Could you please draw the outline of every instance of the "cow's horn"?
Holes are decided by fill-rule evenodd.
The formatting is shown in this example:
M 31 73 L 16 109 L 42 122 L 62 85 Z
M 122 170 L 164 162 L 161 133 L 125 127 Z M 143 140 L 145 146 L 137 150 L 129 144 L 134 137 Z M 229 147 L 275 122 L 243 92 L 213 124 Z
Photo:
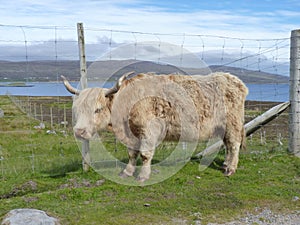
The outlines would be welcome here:
M 72 87 L 68 80 L 62 75 L 61 76 L 61 77 L 63 80 L 64 85 L 69 92 L 76 95 L 79 95 L 80 91 L 81 90 L 75 89 L 77 88 Z
M 117 92 L 118 92 L 118 91 L 121 86 L 123 81 L 130 75 L 134 73 L 134 71 L 132 71 L 127 73 L 126 73 L 121 76 L 114 86 L 115 87 L 113 87 L 106 91 L 108 92 L 105 93 L 105 97 L 107 97 Z

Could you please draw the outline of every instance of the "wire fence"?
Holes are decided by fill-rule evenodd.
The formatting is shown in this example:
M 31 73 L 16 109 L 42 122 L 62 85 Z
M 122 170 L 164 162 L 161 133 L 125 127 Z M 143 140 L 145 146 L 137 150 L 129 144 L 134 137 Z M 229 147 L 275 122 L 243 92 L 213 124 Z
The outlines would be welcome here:
M 68 172 L 80 167 L 81 161 L 77 143 L 72 134 L 72 98 L 65 90 L 59 78 L 62 73 L 71 80 L 76 81 L 72 84 L 77 86 L 80 78 L 78 46 L 76 27 L 44 26 L 20 26 L 0 25 L 0 92 L 1 98 L 0 107 L 4 112 L 4 116 L 0 120 L 1 124 L 0 129 L 1 136 L 0 153 L 1 173 L 2 177 L 21 174 L 25 171 L 54 175 L 60 171 Z M 88 66 L 89 87 L 100 85 L 95 80 L 95 72 L 99 77 L 112 74 L 111 65 L 121 60 L 140 60 L 144 57 L 153 54 L 156 62 L 164 62 L 165 43 L 176 46 L 179 62 L 184 62 L 188 52 L 196 56 L 211 71 L 225 71 L 239 76 L 246 84 L 250 91 L 246 104 L 246 122 L 249 121 L 280 102 L 289 100 L 289 53 L 290 41 L 289 37 L 284 37 L 265 39 L 247 39 L 232 37 L 215 36 L 203 34 L 188 34 L 184 33 L 170 34 L 114 30 L 85 27 L 86 55 Z M 268 150 L 286 148 L 288 140 L 288 113 L 286 112 L 248 137 L 248 146 L 253 150 Z M 199 71 L 198 65 L 192 63 L 189 68 L 184 68 L 189 75 Z M 125 55 L 117 55 L 116 49 L 131 46 L 133 47 Z M 145 68 L 145 72 L 152 72 L 151 67 Z M 113 137 L 109 136 L 110 143 L 115 143 Z M 94 66 L 97 60 L 100 64 L 101 68 Z M 24 82 L 20 86 L 16 87 L 16 82 Z M 144 43 L 153 43 L 149 47 Z M 143 44 L 143 53 L 139 52 Z M 178 67 L 183 65 L 174 65 Z

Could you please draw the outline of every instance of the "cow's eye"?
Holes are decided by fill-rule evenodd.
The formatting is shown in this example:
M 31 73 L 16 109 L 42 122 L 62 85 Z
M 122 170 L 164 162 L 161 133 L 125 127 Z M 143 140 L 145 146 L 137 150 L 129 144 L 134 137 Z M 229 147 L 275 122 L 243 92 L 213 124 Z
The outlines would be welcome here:
M 95 113 L 100 113 L 102 109 L 103 108 L 97 108 L 95 111 Z

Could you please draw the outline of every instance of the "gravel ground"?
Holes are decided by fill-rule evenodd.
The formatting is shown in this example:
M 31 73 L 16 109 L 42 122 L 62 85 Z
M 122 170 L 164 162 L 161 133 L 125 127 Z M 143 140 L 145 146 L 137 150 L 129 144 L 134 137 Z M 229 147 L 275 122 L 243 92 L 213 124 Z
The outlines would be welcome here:
M 274 213 L 270 210 L 268 209 L 264 209 L 264 210 L 257 214 L 249 214 L 244 217 L 237 220 L 221 224 L 214 223 L 210 223 L 207 225 L 300 225 L 300 211 L 296 211 L 292 213 L 288 214 L 280 214 Z M 201 223 L 197 224 L 200 225 Z

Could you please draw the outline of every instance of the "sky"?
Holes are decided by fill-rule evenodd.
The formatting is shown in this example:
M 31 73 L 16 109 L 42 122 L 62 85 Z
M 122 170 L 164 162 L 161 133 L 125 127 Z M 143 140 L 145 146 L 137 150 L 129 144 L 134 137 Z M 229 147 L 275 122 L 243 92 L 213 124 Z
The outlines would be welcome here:
M 19 48 L 14 46 L 23 45 L 25 39 L 32 58 L 42 57 L 44 52 L 52 48 L 51 51 L 70 51 L 66 54 L 73 54 L 75 50 L 69 50 L 77 44 L 72 42 L 77 40 L 76 25 L 79 21 L 83 23 L 86 31 L 85 37 L 88 44 L 87 48 L 95 52 L 90 55 L 97 55 L 99 51 L 103 51 L 109 47 L 104 48 L 94 45 L 108 42 L 116 44 L 128 41 L 128 37 L 137 41 L 142 40 L 142 33 L 153 34 L 152 39 L 175 43 L 180 46 L 183 42 L 188 46 L 196 45 L 189 35 L 204 35 L 205 43 L 206 51 L 211 50 L 206 46 L 213 46 L 216 41 L 212 37 L 208 40 L 207 35 L 237 38 L 232 46 L 240 51 L 234 53 L 242 56 L 246 50 L 241 50 L 248 39 L 256 40 L 289 38 L 291 30 L 300 29 L 300 0 L 186 0 L 182 1 L 176 0 L 93 0 L 43 0 L 17 0 L 3 1 L 0 5 L 0 57 L 1 61 L 5 56 L 3 52 L 7 52 L 8 57 L 18 56 Z M 66 40 L 58 50 L 48 46 L 47 40 L 54 40 Z M 260 46 L 265 43 L 258 41 L 254 50 L 248 50 L 248 55 L 265 49 Z M 217 44 L 220 52 L 226 43 L 226 50 L 230 50 L 227 39 L 219 39 L 221 44 Z M 287 53 L 281 53 L 277 52 L 267 56 L 279 60 L 289 56 L 277 57 Z M 40 27 L 57 27 L 56 31 L 50 30 L 34 29 Z M 199 37 L 196 37 L 198 42 L 196 51 L 200 52 L 202 46 L 199 42 Z M 114 31 L 130 31 L 127 35 L 119 33 Z M 233 53 L 229 51 L 221 57 Z M 271 42 L 266 49 L 275 44 Z M 166 36 L 162 34 L 173 34 L 173 36 Z M 281 41 L 275 41 L 276 45 Z M 204 42 L 201 36 L 201 42 Z M 183 36 L 176 36 L 178 34 Z
M 84 1 L 80 0 L 46 0 L 42 1 L 38 0 L 17 0 L 6 1 L 0 0 L 4 2 L 0 6 L 0 24 L 21 26 L 22 25 L 74 26 L 78 22 L 82 22 L 88 27 L 123 30 L 146 32 L 171 33 L 185 33 L 218 35 L 233 36 L 241 38 L 273 38 L 288 37 L 291 30 L 300 28 L 300 1 L 296 0 L 197 0 L 186 0 L 182 1 L 174 0 L 87 0 Z

